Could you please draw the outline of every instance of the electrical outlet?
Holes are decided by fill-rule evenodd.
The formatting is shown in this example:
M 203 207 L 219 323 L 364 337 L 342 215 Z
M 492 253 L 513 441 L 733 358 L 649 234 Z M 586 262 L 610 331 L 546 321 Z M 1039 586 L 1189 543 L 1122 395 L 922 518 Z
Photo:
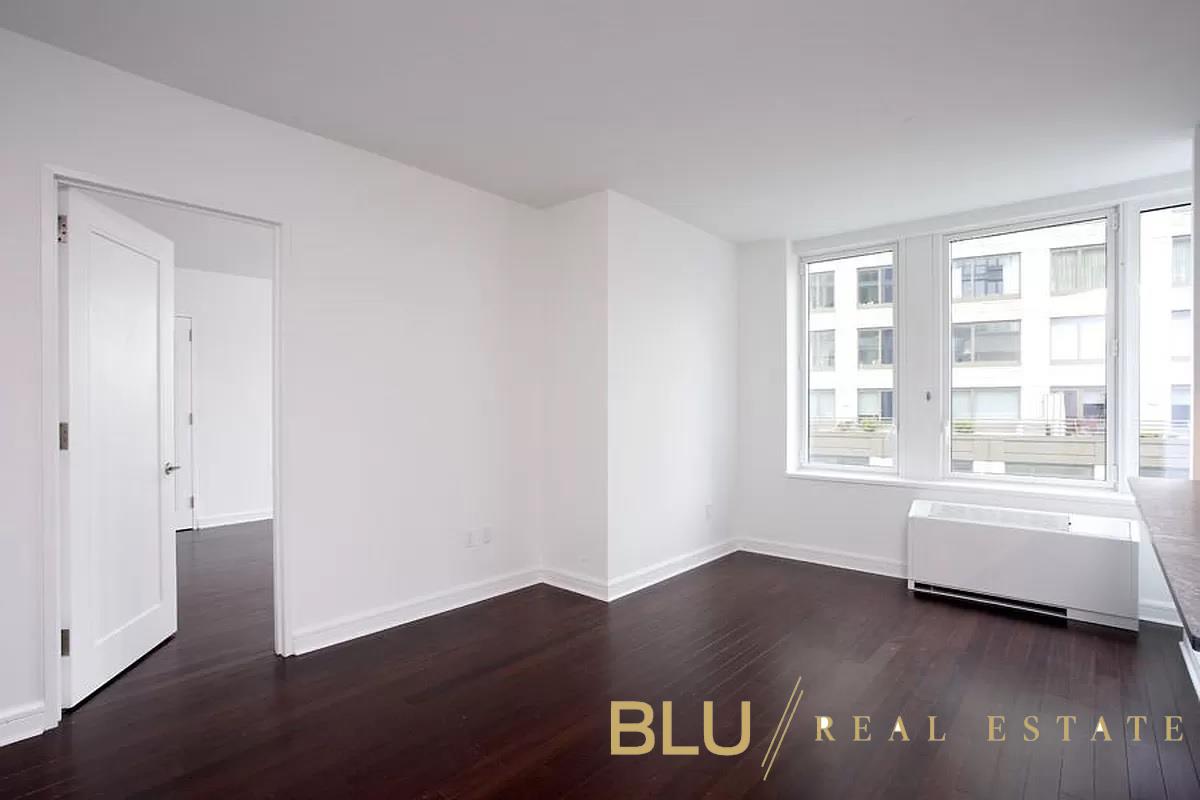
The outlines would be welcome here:
M 705 512 L 706 520 L 712 521 L 713 515 L 713 504 L 710 503 L 705 506 Z
M 482 543 L 486 545 L 491 543 L 492 539 L 492 528 L 490 526 L 482 528 Z
M 464 534 L 464 547 L 469 548 L 475 547 L 475 532 L 472 530 L 467 530 Z

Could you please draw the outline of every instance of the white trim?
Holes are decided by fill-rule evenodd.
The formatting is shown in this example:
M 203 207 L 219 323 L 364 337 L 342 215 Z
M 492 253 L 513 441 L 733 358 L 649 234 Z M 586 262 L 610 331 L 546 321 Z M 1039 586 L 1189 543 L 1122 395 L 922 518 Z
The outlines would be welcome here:
M 902 560 L 864 554 L 824 547 L 788 542 L 773 541 L 751 538 L 743 538 L 738 541 L 738 549 L 745 552 L 778 557 L 826 566 L 903 579 L 907 578 L 907 564 Z
M 1140 620 L 1176 627 L 1183 627 L 1175 606 L 1172 602 L 1146 599 L 1140 599 L 1138 605 L 1138 616 Z
M 272 519 L 272 510 L 268 508 L 248 511 L 209 515 L 204 517 L 196 517 L 196 529 L 203 530 L 209 528 L 242 523 Z
M 566 570 L 542 568 L 539 573 L 541 582 L 553 587 L 605 602 L 608 600 L 608 585 L 602 581 Z
M 46 728 L 45 723 L 45 703 L 38 701 L 13 707 L 0 711 L 0 747 L 41 734 Z
M 376 608 L 363 613 L 350 615 L 295 631 L 292 639 L 296 655 L 309 652 L 465 606 L 537 584 L 542 577 L 537 569 L 527 569 L 417 597 L 402 603 Z
M 1192 648 L 1186 636 L 1180 643 L 1180 647 L 1183 659 L 1194 691 L 1199 698 L 1200 696 L 1200 654 Z
M 273 361 L 272 365 L 273 499 L 275 523 L 273 528 L 273 580 L 276 654 L 291 655 L 291 598 L 287 590 L 288 560 L 280 518 L 282 509 L 280 436 L 281 424 L 280 406 L 282 381 L 280 364 L 281 342 L 280 280 L 285 259 L 290 257 L 290 228 L 283 223 L 172 198 L 174 193 L 131 188 L 136 182 L 104 180 L 84 172 L 43 164 L 41 171 L 40 243 L 41 379 L 41 487 L 43 568 L 42 595 L 43 656 L 41 717 L 43 730 L 55 727 L 62 718 L 61 659 L 59 655 L 61 607 L 60 455 L 57 444 L 61 410 L 59 266 L 57 232 L 60 187 L 72 186 L 264 226 L 274 231 L 274 249 L 272 327 Z
M 610 580 L 607 589 L 607 599 L 611 601 L 636 592 L 733 553 L 738 549 L 737 542 L 729 539 L 634 571 Z

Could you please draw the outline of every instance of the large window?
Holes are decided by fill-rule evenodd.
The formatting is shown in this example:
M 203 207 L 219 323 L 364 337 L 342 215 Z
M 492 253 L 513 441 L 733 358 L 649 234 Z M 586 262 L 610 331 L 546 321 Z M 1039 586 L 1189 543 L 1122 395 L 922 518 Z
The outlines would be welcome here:
M 1020 361 L 1021 349 L 1021 323 L 1018 319 L 1006 321 L 955 323 L 952 330 L 954 364 L 1015 364 Z
M 893 249 L 809 260 L 802 263 L 806 276 L 801 283 L 809 295 L 805 304 L 808 357 L 799 361 L 808 365 L 806 381 L 808 411 L 803 449 L 808 464 L 896 469 L 896 426 L 895 387 L 896 340 L 894 304 L 896 285 Z
M 951 472 L 960 473 L 1104 481 L 1109 479 L 1107 334 L 1111 312 L 1108 294 L 1108 218 L 1099 218 L 951 239 L 949 247 Z M 1003 303 L 979 303 L 974 300 L 1003 297 Z
M 813 273 L 809 275 L 809 294 L 810 308 L 814 310 L 828 310 L 833 309 L 835 304 L 834 284 L 835 274 L 831 271 Z
M 1138 473 L 1150 477 L 1189 477 L 1191 456 L 1191 401 L 1193 335 L 1192 324 L 1192 207 L 1188 204 L 1145 211 L 1138 215 L 1138 296 L 1140 331 L 1138 414 Z
M 868 328 L 858 330 L 858 361 L 859 367 L 866 368 L 885 366 L 892 366 L 894 362 L 894 332 L 892 328 Z
M 1007 253 L 1005 254 L 985 255 L 957 258 L 952 260 L 952 292 L 955 299 L 990 299 L 1015 296 L 1020 294 L 1020 253 Z

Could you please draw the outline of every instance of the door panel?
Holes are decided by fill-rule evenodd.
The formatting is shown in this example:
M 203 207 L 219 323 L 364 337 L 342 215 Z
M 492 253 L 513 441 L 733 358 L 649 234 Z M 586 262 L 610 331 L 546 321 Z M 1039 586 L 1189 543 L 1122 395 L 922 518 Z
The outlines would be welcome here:
M 72 707 L 176 631 L 174 519 L 174 481 L 163 468 L 174 459 L 174 352 L 173 243 L 73 188 L 60 199 L 68 219 L 68 236 L 60 251 L 67 302 L 65 311 L 66 417 L 70 427 L 69 449 L 63 454 L 66 504 L 64 511 L 64 626 L 70 630 L 70 654 L 64 658 L 64 706 Z

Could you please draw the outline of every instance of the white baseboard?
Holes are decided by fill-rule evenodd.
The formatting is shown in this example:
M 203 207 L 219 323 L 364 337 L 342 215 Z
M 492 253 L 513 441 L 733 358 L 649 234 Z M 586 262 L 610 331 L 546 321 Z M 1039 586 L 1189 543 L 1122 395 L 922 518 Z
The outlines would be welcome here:
M 735 552 L 738 548 L 738 543 L 732 540 L 726 540 L 674 558 L 668 559 L 610 580 L 607 589 L 607 599 L 611 601 L 643 589 Z
M 833 567 L 897 578 L 907 578 L 906 562 L 900 560 L 816 546 L 748 538 L 738 540 L 738 549 L 747 552 L 780 557 Z
M 272 509 L 261 509 L 248 511 L 207 515 L 196 519 L 197 528 L 201 529 L 270 519 L 274 516 Z
M 1143 599 L 1139 601 L 1138 613 L 1139 619 L 1156 623 L 1177 627 L 1182 626 L 1177 610 L 1172 602 Z
M 25 704 L 0 711 L 0 747 L 5 745 L 41 734 L 45 729 L 44 702 L 39 701 Z
M 604 582 L 566 570 L 543 568 L 539 573 L 541 582 L 554 587 L 582 595 L 594 599 L 604 601 L 608 601 L 608 587 Z
M 541 576 L 538 570 L 531 569 L 511 573 L 495 578 L 459 586 L 452 589 L 425 595 L 394 605 L 376 609 L 302 629 L 294 633 L 292 639 L 293 652 L 298 655 L 319 649 L 484 600 L 539 583 Z

